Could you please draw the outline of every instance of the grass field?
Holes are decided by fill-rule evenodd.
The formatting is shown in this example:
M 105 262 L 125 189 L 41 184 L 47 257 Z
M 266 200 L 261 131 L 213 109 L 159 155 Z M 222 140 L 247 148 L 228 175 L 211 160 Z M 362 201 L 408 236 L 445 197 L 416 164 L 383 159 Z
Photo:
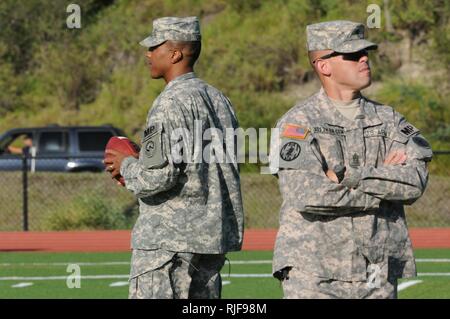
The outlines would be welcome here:
M 0 253 L 0 298 L 127 298 L 128 289 L 127 282 L 129 270 L 130 253 L 58 253 L 12 252 L 10 253 Z M 223 298 L 282 298 L 282 292 L 280 284 L 270 276 L 272 252 L 258 251 L 247 251 L 228 254 L 230 261 L 230 270 L 227 262 L 222 271 L 224 285 L 223 290 Z M 450 298 L 450 249 L 415 250 L 419 276 L 415 278 L 401 281 L 400 284 L 419 282 L 399 291 L 399 298 Z M 71 275 L 67 270 L 68 264 L 79 264 L 81 271 L 81 287 L 69 289 L 66 284 L 67 276 Z

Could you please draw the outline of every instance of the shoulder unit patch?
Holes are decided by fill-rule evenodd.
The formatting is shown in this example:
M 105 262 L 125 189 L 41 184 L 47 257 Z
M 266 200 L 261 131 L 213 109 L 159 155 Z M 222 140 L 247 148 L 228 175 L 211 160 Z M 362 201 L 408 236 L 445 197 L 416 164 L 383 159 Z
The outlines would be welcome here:
M 301 149 L 300 145 L 298 143 L 294 142 L 287 142 L 282 148 L 280 153 L 280 157 L 285 161 L 289 162 L 294 160 L 300 155 Z

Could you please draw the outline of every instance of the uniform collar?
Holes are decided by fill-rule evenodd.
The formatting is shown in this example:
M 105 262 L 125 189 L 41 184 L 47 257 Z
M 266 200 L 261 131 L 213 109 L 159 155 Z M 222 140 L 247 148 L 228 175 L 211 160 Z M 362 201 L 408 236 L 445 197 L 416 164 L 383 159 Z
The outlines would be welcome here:
M 324 122 L 328 124 L 333 126 L 337 126 L 347 128 L 354 128 L 376 126 L 382 124 L 381 120 L 375 111 L 375 106 L 363 96 L 361 95 L 359 103 L 360 107 L 355 117 L 355 120 L 352 121 L 343 116 L 330 100 L 322 87 L 319 92 L 317 96 L 319 102 L 317 105 L 318 110 Z
M 187 80 L 194 78 L 196 78 L 196 76 L 194 72 L 190 72 L 183 74 L 173 79 L 166 85 L 166 89 L 170 87 L 179 82 Z

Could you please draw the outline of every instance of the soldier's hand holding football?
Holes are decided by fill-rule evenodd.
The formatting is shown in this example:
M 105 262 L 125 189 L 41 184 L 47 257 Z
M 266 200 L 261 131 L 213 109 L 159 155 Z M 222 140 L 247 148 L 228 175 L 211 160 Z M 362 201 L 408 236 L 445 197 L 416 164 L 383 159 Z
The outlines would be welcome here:
M 129 155 L 113 150 L 108 150 L 106 153 L 106 157 L 104 161 L 103 161 L 106 167 L 106 171 L 110 172 L 113 178 L 120 176 L 120 167 L 122 162 L 124 158 L 129 156 Z

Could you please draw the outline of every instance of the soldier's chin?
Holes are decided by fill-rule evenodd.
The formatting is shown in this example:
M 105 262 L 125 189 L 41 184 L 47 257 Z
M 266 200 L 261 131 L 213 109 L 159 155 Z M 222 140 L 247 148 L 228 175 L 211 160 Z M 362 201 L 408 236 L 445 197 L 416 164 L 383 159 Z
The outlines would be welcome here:
M 158 79 L 162 78 L 162 75 L 158 73 L 151 71 L 150 73 L 152 78 L 154 79 Z
M 368 78 L 368 80 L 364 81 L 364 84 L 363 82 L 359 90 L 362 90 L 370 86 L 371 84 L 371 78 Z

